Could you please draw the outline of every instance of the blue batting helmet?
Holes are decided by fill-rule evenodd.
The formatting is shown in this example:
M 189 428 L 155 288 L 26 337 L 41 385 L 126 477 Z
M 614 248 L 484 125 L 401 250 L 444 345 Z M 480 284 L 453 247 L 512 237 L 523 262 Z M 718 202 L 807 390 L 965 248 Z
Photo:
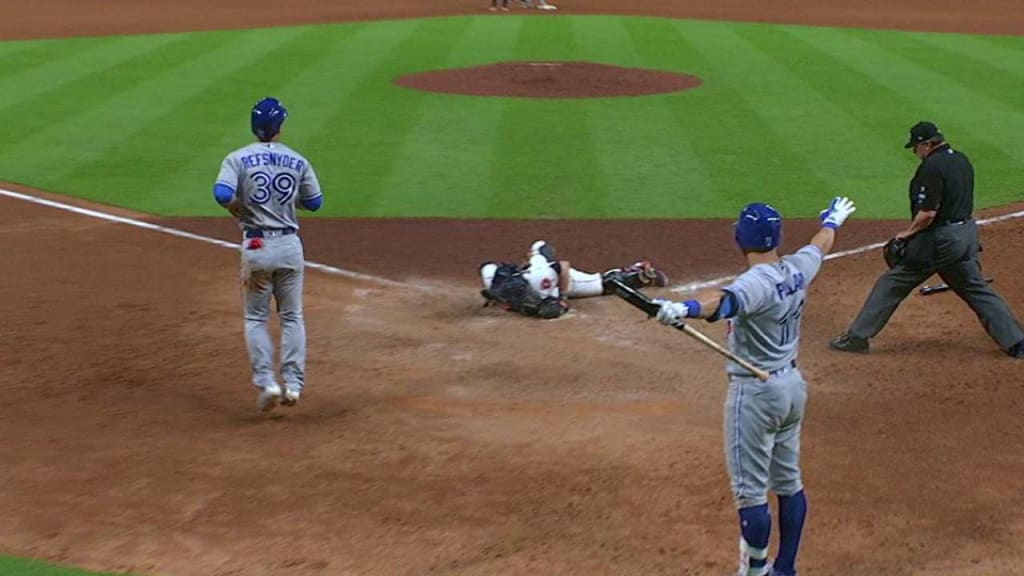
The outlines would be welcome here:
M 287 109 L 275 98 L 267 97 L 260 100 L 253 108 L 251 114 L 251 127 L 253 134 L 257 136 L 260 140 L 269 140 L 277 134 L 288 115 Z
M 752 203 L 745 206 L 741 211 L 735 225 L 735 239 L 740 248 L 745 252 L 766 252 L 779 246 L 781 238 L 782 217 L 777 210 L 770 205 L 762 203 Z

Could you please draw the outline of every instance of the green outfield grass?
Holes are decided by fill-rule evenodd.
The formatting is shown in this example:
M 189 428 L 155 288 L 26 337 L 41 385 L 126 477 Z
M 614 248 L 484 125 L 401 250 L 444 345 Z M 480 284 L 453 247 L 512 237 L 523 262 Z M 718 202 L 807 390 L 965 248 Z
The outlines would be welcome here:
M 108 575 L 68 568 L 59 567 L 32 560 L 0 556 L 0 574 L 7 576 L 111 576 Z
M 790 216 L 810 216 L 833 194 L 853 195 L 864 217 L 903 217 L 906 211 L 905 188 L 917 160 L 901 147 L 910 124 L 931 118 L 976 161 L 979 205 L 989 206 L 1021 199 L 1024 113 L 1024 38 L 918 33 L 599 16 L 524 17 L 501 15 L 218 32 L 0 43 L 0 108 L 7 136 L 0 141 L 0 178 L 163 215 L 220 215 L 209 190 L 224 153 L 248 141 L 248 109 L 260 95 L 275 94 L 291 109 L 285 140 L 314 160 L 329 198 L 321 214 L 341 216 L 558 217 L 729 217 L 746 200 L 768 199 Z M 540 100 L 466 97 L 416 92 L 393 85 L 392 78 L 403 73 L 508 60 L 583 60 L 694 73 L 706 81 L 699 89 L 670 95 L 586 100 Z

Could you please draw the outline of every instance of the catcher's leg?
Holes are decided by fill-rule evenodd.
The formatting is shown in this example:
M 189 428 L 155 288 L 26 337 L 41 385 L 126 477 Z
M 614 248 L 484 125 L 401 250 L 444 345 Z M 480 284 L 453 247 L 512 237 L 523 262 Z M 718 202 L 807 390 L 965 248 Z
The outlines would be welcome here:
M 614 288 L 607 282 L 613 279 L 617 280 L 632 288 L 637 289 L 648 286 L 663 287 L 668 285 L 668 278 L 665 273 L 657 269 L 649 261 L 640 261 L 626 267 L 610 269 L 603 273 L 602 277 L 605 283 L 604 294 L 613 294 Z
M 570 298 L 579 298 L 599 296 L 604 293 L 603 279 L 601 274 L 593 273 L 589 273 L 569 267 L 568 269 L 569 277 L 569 286 L 566 292 L 566 296 Z

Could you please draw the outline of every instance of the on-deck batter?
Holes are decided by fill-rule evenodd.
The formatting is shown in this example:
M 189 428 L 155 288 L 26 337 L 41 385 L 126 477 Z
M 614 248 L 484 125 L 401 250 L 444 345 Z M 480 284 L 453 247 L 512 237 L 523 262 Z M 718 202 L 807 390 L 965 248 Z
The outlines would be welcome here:
M 215 200 L 238 218 L 242 229 L 241 274 L 245 312 L 245 336 L 251 363 L 254 384 L 259 390 L 259 408 L 267 412 L 279 403 L 293 407 L 301 396 L 305 383 L 306 340 L 303 315 L 304 251 L 297 232 L 296 203 L 302 208 L 315 212 L 321 207 L 323 198 L 318 180 L 310 162 L 298 152 L 279 142 L 281 126 L 287 117 L 287 109 L 275 98 L 263 98 L 251 111 L 251 128 L 258 141 L 233 152 L 224 159 L 214 189 Z M 274 372 L 274 349 L 267 325 L 270 314 L 271 297 L 275 298 L 281 327 L 281 373 L 286 387 L 283 394 Z
M 724 417 L 725 455 L 741 527 L 739 576 L 794 576 L 798 549 L 807 511 L 799 464 L 801 427 L 807 395 L 806 384 L 796 364 L 802 316 L 808 287 L 818 273 L 824 257 L 832 248 L 836 231 L 855 210 L 852 200 L 837 197 L 821 215 L 823 225 L 808 245 L 790 255 L 780 257 L 777 251 L 780 242 L 782 218 L 771 205 L 756 203 L 744 206 L 735 225 L 736 242 L 746 256 L 749 268 L 725 288 L 702 291 L 686 302 L 656 301 L 661 305 L 656 319 L 663 324 L 676 326 L 687 318 L 729 319 L 729 348 L 733 353 L 770 373 L 769 380 L 762 382 L 734 362 L 727 363 L 729 388 Z M 771 522 L 767 496 L 769 488 L 778 495 L 780 538 L 774 565 L 768 563 L 768 552 Z

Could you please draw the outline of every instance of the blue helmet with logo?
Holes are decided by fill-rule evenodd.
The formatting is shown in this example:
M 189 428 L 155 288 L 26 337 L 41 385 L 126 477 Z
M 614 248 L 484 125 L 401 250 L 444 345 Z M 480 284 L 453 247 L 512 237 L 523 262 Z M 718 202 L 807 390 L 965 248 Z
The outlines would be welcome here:
M 251 127 L 253 134 L 257 136 L 261 141 L 268 141 L 278 134 L 283 123 L 288 115 L 287 109 L 275 98 L 267 97 L 260 100 L 253 108 L 251 112 Z
M 741 211 L 735 225 L 735 239 L 740 248 L 745 252 L 766 252 L 779 246 L 781 239 L 782 218 L 778 211 L 770 205 L 762 203 L 752 203 L 745 206 Z

